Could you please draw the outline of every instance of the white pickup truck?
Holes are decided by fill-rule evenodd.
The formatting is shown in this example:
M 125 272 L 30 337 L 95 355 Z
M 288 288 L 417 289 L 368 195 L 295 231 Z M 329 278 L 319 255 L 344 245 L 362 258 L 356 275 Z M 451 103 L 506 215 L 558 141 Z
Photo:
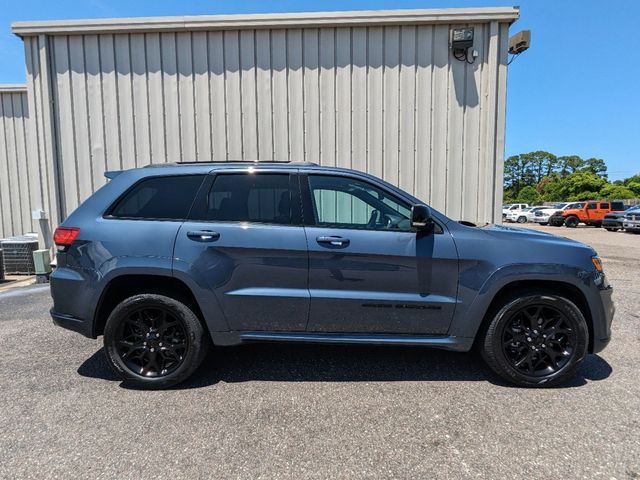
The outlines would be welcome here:
M 514 211 L 519 211 L 525 208 L 529 208 L 529 205 L 525 203 L 517 203 L 513 204 L 506 204 L 502 206 L 502 220 L 506 220 L 510 213 Z
M 534 206 L 530 207 L 524 208 L 520 210 L 511 210 L 504 219 L 506 222 L 520 223 L 533 222 L 537 211 L 546 207 L 542 206 Z

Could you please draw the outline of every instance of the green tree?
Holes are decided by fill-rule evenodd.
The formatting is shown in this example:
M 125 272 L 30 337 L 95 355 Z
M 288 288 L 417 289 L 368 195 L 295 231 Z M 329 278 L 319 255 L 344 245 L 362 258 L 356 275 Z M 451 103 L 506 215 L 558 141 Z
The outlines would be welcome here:
M 599 198 L 606 200 L 620 200 L 633 198 L 637 195 L 633 191 L 626 187 L 621 185 L 607 184 L 609 185 L 604 186 L 600 192 Z
M 537 205 L 540 201 L 540 195 L 534 186 L 529 185 L 522 188 L 519 193 L 516 202 L 519 203 L 526 203 L 530 205 Z
M 562 156 L 557 158 L 559 172 L 562 177 L 573 174 L 582 168 L 584 164 L 584 160 L 580 157 L 575 155 L 569 156 Z
M 599 176 L 606 178 L 607 176 L 607 167 L 604 160 L 595 158 L 589 158 L 584 161 L 580 169 L 582 171 L 589 171 Z
M 517 197 L 521 189 L 527 186 L 537 186 L 542 179 L 552 174 L 557 166 L 557 157 L 549 152 L 541 151 L 536 151 L 509 157 L 505 162 L 504 172 L 505 188 L 510 189 L 513 195 Z

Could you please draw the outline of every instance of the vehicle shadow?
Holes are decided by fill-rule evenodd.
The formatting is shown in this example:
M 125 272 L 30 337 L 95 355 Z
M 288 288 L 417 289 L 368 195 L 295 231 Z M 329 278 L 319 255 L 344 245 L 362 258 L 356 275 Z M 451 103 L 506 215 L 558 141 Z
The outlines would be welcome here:
M 190 379 L 175 388 L 179 389 L 202 388 L 221 382 L 231 383 L 253 381 L 358 382 L 387 381 L 487 381 L 493 384 L 508 387 L 513 386 L 494 375 L 484 364 L 479 355 L 474 353 L 459 353 L 415 347 L 272 344 L 252 344 L 235 347 L 218 348 L 208 355 L 203 364 Z M 599 355 L 589 355 L 585 360 L 572 380 L 556 388 L 568 388 L 583 386 L 589 381 L 597 381 L 609 378 L 613 368 Z M 99 349 L 78 368 L 78 373 L 83 376 L 113 381 L 121 380 L 107 363 L 103 349 Z

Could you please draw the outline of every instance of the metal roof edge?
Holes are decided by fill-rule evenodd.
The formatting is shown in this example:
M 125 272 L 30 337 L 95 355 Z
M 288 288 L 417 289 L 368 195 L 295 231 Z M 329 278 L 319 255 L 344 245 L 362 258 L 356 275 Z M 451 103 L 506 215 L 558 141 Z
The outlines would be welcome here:
M 216 15 L 96 19 L 78 20 L 28 21 L 14 22 L 11 26 L 13 33 L 21 37 L 43 34 L 80 34 L 142 31 L 146 32 L 271 28 L 290 28 L 334 26 L 382 25 L 445 23 L 465 23 L 498 21 L 512 23 L 519 18 L 519 7 L 484 7 L 478 8 L 411 9 L 317 12 Z
M 8 93 L 27 92 L 27 85 L 25 84 L 0 84 L 0 93 Z

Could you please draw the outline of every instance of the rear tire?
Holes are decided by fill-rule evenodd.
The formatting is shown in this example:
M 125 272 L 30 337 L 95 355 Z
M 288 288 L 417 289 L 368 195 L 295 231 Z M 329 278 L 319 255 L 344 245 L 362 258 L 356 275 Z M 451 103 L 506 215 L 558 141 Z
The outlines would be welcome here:
M 521 216 L 517 218 L 517 223 L 525 223 L 527 222 L 527 218 L 525 216 Z
M 575 216 L 570 216 L 565 219 L 564 225 L 567 227 L 571 228 L 575 228 L 577 227 L 579 223 L 579 219 Z
M 209 345 L 206 331 L 193 311 L 180 301 L 163 295 L 153 294 L 140 294 L 126 299 L 116 306 L 107 320 L 104 332 L 104 346 L 108 361 L 114 369 L 122 378 L 127 386 L 148 389 L 162 389 L 171 387 L 184 381 L 200 366 L 207 352 Z
M 517 294 L 509 298 L 491 319 L 481 344 L 482 356 L 489 367 L 503 379 L 522 387 L 550 387 L 558 385 L 572 378 L 587 354 L 589 337 L 586 320 L 576 305 L 564 297 L 544 292 L 528 291 Z

